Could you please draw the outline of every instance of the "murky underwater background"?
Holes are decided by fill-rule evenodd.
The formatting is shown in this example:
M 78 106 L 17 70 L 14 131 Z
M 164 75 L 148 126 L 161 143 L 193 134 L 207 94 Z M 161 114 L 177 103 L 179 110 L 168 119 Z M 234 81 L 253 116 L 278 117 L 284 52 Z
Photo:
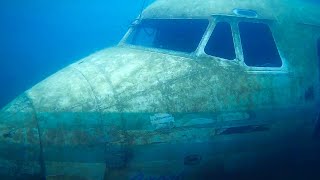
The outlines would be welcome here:
M 59 0 L 55 1 L 43 0 L 34 0 L 30 1 L 20 0 L 4 0 L 0 2 L 0 109 L 20 94 L 53 73 L 73 62 L 103 48 L 117 44 L 127 30 L 131 22 L 137 17 L 141 10 L 144 0 L 117 0 L 113 1 L 101 0 L 95 0 L 91 1 L 87 0 Z M 292 160 L 287 160 L 288 164 L 283 164 L 279 165 L 279 170 L 274 172 L 279 178 L 283 174 L 291 174 L 282 178 L 301 179 L 320 179 L 320 161 L 316 160 L 311 160 L 304 164 L 297 163 Z M 273 179 L 275 175 L 265 174 L 266 179 Z M 320 3 L 320 0 L 305 0 L 316 3 Z M 273 157 L 276 158 L 286 158 L 286 154 L 282 157 Z M 151 3 L 154 0 L 148 0 L 147 3 Z M 233 175 L 230 179 L 237 179 Z M 297 173 L 291 173 L 293 169 Z
M 2 107 L 18 95 L 50 75 L 62 68 L 94 52 L 104 48 L 118 43 L 127 30 L 132 21 L 137 17 L 142 8 L 143 0 L 118 0 L 114 1 L 98 0 L 91 1 L 87 0 L 60 0 L 56 1 L 42 0 L 34 0 L 30 1 L 18 0 L 5 0 L 0 2 L 0 89 L 0 107 Z M 149 3 L 154 0 L 148 0 Z

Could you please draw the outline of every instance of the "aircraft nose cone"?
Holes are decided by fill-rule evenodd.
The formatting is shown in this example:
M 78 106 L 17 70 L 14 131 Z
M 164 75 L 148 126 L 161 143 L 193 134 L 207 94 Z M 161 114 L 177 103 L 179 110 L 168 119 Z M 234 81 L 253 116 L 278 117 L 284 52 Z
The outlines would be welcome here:
M 39 134 L 37 126 L 37 121 L 33 108 L 32 104 L 27 96 L 24 93 L 0 111 L 0 179 L 7 179 L 19 177 L 25 177 L 37 174 L 40 174 L 41 169 L 40 160 L 40 147 Z

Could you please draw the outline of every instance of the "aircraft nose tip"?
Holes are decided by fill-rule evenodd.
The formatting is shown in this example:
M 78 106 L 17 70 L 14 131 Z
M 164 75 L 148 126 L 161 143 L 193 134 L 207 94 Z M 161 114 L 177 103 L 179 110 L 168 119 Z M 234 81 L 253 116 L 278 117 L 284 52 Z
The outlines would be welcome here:
M 37 133 L 37 120 L 33 108 L 32 103 L 27 96 L 24 94 L 17 98 L 4 108 L 0 112 L 0 140 L 4 142 L 11 143 L 39 143 Z
M 27 96 L 23 94 L 13 101 L 8 105 L 0 111 L 0 178 L 5 177 L 5 178 L 30 175 L 36 174 L 40 174 L 39 154 L 40 156 L 40 145 L 38 128 L 37 124 L 37 120 L 32 107 L 32 103 Z

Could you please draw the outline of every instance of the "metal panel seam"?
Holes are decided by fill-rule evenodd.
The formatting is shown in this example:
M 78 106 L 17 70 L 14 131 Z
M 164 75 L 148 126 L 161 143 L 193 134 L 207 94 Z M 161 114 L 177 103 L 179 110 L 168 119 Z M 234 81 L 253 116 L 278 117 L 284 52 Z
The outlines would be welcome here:
M 38 134 L 40 150 L 39 161 L 40 166 L 41 170 L 41 172 L 40 173 L 43 178 L 46 179 L 45 176 L 46 178 L 46 169 L 44 159 L 43 146 L 42 142 L 40 126 L 39 121 L 37 114 L 37 112 L 34 106 L 32 99 L 27 95 L 26 94 L 26 98 L 29 100 L 30 104 L 31 107 L 33 111 L 33 115 L 37 123 Z

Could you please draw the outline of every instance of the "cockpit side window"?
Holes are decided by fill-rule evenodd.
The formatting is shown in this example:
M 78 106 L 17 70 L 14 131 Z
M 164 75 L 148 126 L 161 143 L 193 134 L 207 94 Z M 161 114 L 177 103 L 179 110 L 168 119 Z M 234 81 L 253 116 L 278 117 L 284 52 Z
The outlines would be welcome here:
M 268 25 L 263 23 L 243 22 L 239 22 L 239 28 L 242 46 L 244 59 L 245 64 L 249 66 L 258 67 L 282 67 L 282 62 L 275 42 L 271 31 Z
M 218 22 L 216 25 L 214 30 L 204 50 L 206 54 L 213 56 L 220 57 L 229 60 L 234 60 L 236 57 L 233 39 L 231 27 L 229 23 L 225 22 Z
M 194 52 L 197 48 L 207 28 L 209 21 L 205 19 L 144 19 L 140 23 L 134 27 L 133 31 L 125 42 L 129 44 L 147 47 L 177 51 L 188 53 Z

